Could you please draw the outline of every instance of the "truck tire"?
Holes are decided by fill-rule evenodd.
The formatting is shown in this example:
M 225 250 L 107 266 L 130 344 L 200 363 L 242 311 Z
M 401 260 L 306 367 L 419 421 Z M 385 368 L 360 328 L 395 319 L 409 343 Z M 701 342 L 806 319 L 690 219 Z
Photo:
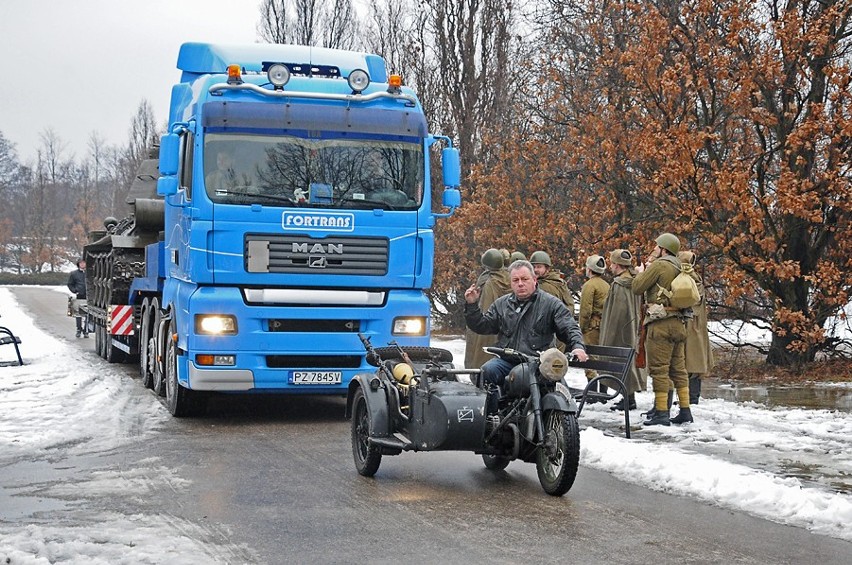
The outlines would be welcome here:
M 447 350 L 439 348 L 416 346 L 405 346 L 401 348 L 405 351 L 412 361 L 434 361 L 440 363 L 451 363 L 453 359 L 452 353 Z M 399 350 L 395 347 L 379 347 L 374 349 L 375 353 L 383 360 L 401 360 L 402 356 Z M 378 363 L 374 356 L 368 353 L 366 357 L 367 362 L 374 366 L 378 366 Z
M 150 323 L 149 316 L 150 305 L 148 297 L 143 299 L 140 312 L 141 320 L 139 337 L 139 364 L 140 376 L 144 387 L 149 387 L 150 377 L 148 370 L 148 353 L 147 348 L 148 338 L 150 334 Z
M 178 348 L 175 340 L 170 338 L 173 334 L 173 320 L 168 325 L 166 333 L 166 345 L 164 363 L 164 372 L 166 407 L 174 417 L 189 417 L 201 414 L 206 410 L 206 397 L 203 392 L 193 391 L 182 386 L 178 381 L 178 371 L 177 367 L 178 357 Z
M 149 319 L 151 327 L 151 334 L 146 343 L 146 348 L 148 352 L 149 366 L 151 381 L 147 386 L 153 390 L 156 395 L 160 396 L 164 396 L 166 392 L 164 384 L 164 369 L 162 363 L 158 362 L 158 355 L 165 352 L 165 343 L 159 343 L 160 337 L 159 331 L 162 315 L 158 297 L 153 297 L 150 304 L 151 314 Z

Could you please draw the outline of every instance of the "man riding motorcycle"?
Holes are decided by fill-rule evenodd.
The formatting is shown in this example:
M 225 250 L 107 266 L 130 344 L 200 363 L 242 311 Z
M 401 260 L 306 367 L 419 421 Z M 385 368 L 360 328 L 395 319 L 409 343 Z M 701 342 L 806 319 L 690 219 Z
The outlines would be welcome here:
M 497 299 L 484 314 L 477 305 L 480 291 L 474 283 L 465 292 L 465 317 L 467 326 L 477 334 L 497 334 L 496 347 L 513 349 L 532 355 L 552 347 L 554 336 L 567 345 L 571 355 L 583 362 L 588 359 L 579 327 L 572 315 L 560 300 L 546 293 L 538 291 L 533 267 L 527 260 L 517 260 L 509 266 L 512 292 Z M 514 362 L 499 358 L 495 358 L 482 365 L 480 379 L 490 384 L 487 408 L 489 414 L 497 413 L 499 397 L 494 385 L 503 387 L 505 377 L 520 360 Z

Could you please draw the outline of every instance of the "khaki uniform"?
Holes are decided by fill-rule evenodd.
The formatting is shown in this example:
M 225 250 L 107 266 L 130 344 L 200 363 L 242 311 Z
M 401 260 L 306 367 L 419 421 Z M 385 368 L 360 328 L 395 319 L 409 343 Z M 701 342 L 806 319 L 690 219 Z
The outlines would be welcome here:
M 601 318 L 599 344 L 606 346 L 627 347 L 636 350 L 638 346 L 640 304 L 637 296 L 632 291 L 633 276 L 628 271 L 624 271 L 614 279 L 605 300 Z M 625 386 L 629 395 L 646 388 L 647 371 L 637 368 L 634 363 L 626 376 Z
M 537 285 L 539 289 L 560 299 L 565 305 L 573 316 L 575 313 L 575 307 L 573 297 L 565 281 L 558 270 L 550 269 L 545 275 L 537 279 Z M 557 339 L 557 348 L 564 353 L 566 350 L 566 345 Z
M 603 306 L 610 287 L 606 281 L 596 274 L 588 279 L 583 285 L 581 289 L 580 308 L 578 318 L 579 325 L 583 335 L 584 344 L 598 345 L 600 340 L 600 328 Z M 597 376 L 597 372 L 593 370 L 585 370 L 588 381 Z
M 645 315 L 646 335 L 645 343 L 647 366 L 652 379 L 654 392 L 668 394 L 671 379 L 677 392 L 681 408 L 689 408 L 688 387 L 688 378 L 685 365 L 686 321 L 683 310 L 663 309 L 668 306 L 668 299 L 660 293 L 657 285 L 667 290 L 671 289 L 671 283 L 680 271 L 680 263 L 676 257 L 666 255 L 652 262 L 644 272 L 638 274 L 632 281 L 632 292 L 637 295 L 644 293 L 648 310 Z M 655 308 L 660 315 L 651 314 Z M 682 391 L 686 391 L 686 398 L 682 397 Z
M 477 286 L 482 290 L 478 303 L 480 310 L 485 312 L 497 298 L 511 292 L 509 273 L 505 268 L 498 270 L 487 270 L 480 274 L 477 280 Z M 497 335 L 483 335 L 477 334 L 468 328 L 466 332 L 465 361 L 465 368 L 479 368 L 487 361 L 495 357 L 483 351 L 483 347 L 493 346 L 497 339 Z
M 693 318 L 687 322 L 687 336 L 685 350 L 685 364 L 687 372 L 691 375 L 696 374 L 704 375 L 710 372 L 715 365 L 715 362 L 709 338 L 705 291 L 701 277 L 693 271 L 692 276 L 698 286 L 701 299 L 698 305 L 693 307 Z

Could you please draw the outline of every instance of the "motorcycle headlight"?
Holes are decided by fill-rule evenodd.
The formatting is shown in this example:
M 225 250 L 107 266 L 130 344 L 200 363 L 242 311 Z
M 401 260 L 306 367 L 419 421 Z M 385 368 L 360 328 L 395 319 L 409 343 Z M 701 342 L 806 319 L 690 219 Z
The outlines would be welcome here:
M 568 367 L 568 362 L 567 358 L 562 352 L 555 348 L 551 348 L 540 354 L 540 371 L 542 375 L 549 380 L 555 382 L 559 382 L 566 375 Z

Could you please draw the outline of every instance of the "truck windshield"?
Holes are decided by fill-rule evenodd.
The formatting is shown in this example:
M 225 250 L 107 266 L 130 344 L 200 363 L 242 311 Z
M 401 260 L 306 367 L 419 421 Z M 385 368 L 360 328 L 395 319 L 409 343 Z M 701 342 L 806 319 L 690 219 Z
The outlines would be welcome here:
M 413 210 L 418 208 L 423 199 L 423 149 L 418 143 L 356 139 L 307 139 L 298 137 L 226 133 L 207 133 L 204 143 L 204 165 L 206 193 L 214 202 L 247 205 L 257 203 L 268 205 L 361 209 Z

